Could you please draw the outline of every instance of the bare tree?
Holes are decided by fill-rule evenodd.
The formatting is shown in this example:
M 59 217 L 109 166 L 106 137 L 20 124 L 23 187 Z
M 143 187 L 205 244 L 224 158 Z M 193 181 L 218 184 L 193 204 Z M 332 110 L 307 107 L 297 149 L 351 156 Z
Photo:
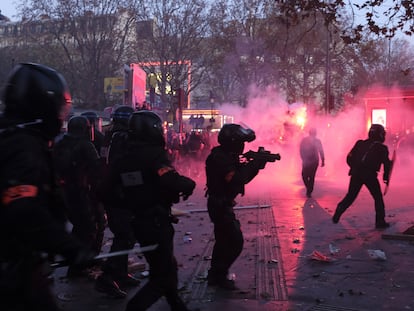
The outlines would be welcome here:
M 380 84 L 384 86 L 388 86 L 397 85 L 402 86 L 413 85 L 414 81 L 414 76 L 413 72 L 414 66 L 414 54 L 407 41 L 399 38 L 390 39 L 374 40 L 371 38 L 360 42 L 354 49 L 355 54 L 353 58 L 357 64 L 354 68 L 353 80 L 355 92 L 358 88 L 367 87 L 374 84 Z
M 358 57 L 358 46 L 351 45 L 344 38 L 344 33 L 352 27 L 352 12 L 346 12 L 345 2 L 337 1 L 272 1 L 247 1 L 224 1 L 220 2 L 215 13 L 216 21 L 212 26 L 214 30 L 212 40 L 218 47 L 217 62 L 214 68 L 211 81 L 216 84 L 214 89 L 222 91 L 223 97 L 229 101 L 235 99 L 241 102 L 246 98 L 249 84 L 265 87 L 271 85 L 278 87 L 285 95 L 288 102 L 316 102 L 324 110 L 332 109 L 331 104 L 340 109 L 342 103 L 343 94 L 355 89 L 357 73 L 365 75 L 360 82 L 379 80 L 388 78 L 395 82 L 399 80 L 391 75 L 372 75 L 363 69 L 369 66 L 374 69 L 382 59 L 388 65 L 388 51 L 383 49 L 373 50 L 377 55 L 364 64 Z M 401 73 L 408 75 L 410 66 L 406 66 L 404 70 L 398 69 L 399 74 L 398 78 L 402 80 Z M 386 65 L 390 72 L 395 72 L 397 66 Z M 405 75 L 405 84 L 408 80 Z
M 216 54 L 217 62 L 212 75 L 212 81 L 217 84 L 214 89 L 221 90 L 224 99 L 228 101 L 236 101 L 243 104 L 249 96 L 250 85 L 254 85 L 256 89 L 271 86 L 276 87 L 285 93 L 288 102 L 303 101 L 323 98 L 325 91 L 325 82 L 323 78 L 326 71 L 328 36 L 334 37 L 336 29 L 332 26 L 329 30 L 327 20 L 318 10 L 302 14 L 287 14 L 286 8 L 282 8 L 274 2 L 262 0 L 252 1 L 221 1 L 214 15 L 216 19 L 212 21 L 213 34 L 211 43 L 216 44 L 218 52 Z M 337 41 L 332 40 L 329 47 L 333 53 L 339 54 Z M 342 41 L 336 35 L 335 40 Z
M 269 1 L 261 0 L 243 1 L 218 1 L 212 13 L 211 23 L 212 35 L 209 42 L 214 49 L 214 55 L 215 60 L 212 64 L 210 79 L 217 96 L 227 102 L 234 102 L 244 105 L 248 97 L 253 85 L 259 89 L 276 84 L 278 72 L 272 64 L 276 60 L 269 44 L 272 40 L 267 40 L 273 31 L 269 21 L 268 11 Z
M 41 28 L 41 32 L 32 34 L 33 40 L 41 40 L 44 51 L 54 51 L 56 55 L 55 62 L 60 64 L 56 67 L 64 72 L 70 83 L 73 94 L 78 104 L 87 107 L 99 108 L 105 105 L 104 100 L 103 82 L 105 77 L 113 76 L 125 60 L 126 49 L 135 23 L 135 5 L 134 0 L 86 1 L 72 1 L 60 0 L 56 1 L 40 0 L 30 0 L 23 8 L 23 28 L 29 35 L 34 24 Z
M 173 117 L 177 108 L 177 102 L 172 99 L 176 90 L 181 89 L 185 94 L 184 99 L 203 81 L 206 65 L 206 58 L 208 54 L 203 45 L 207 32 L 208 2 L 203 0 L 156 0 L 152 1 L 142 1 L 138 8 L 139 16 L 136 52 L 135 57 L 147 72 L 157 74 L 159 82 L 158 88 L 162 103 L 170 106 Z
M 12 54 L 23 60 L 37 59 L 53 65 L 65 73 L 79 102 L 96 106 L 103 102 L 103 77 L 114 76 L 124 63 L 133 62 L 141 64 L 148 73 L 156 71 L 159 92 L 162 102 L 168 104 L 173 116 L 178 105 L 173 100 L 174 90 L 181 88 L 187 94 L 195 94 L 203 85 L 203 92 L 221 101 L 245 104 L 253 86 L 257 89 L 274 87 L 284 91 L 289 102 L 314 100 L 325 104 L 333 96 L 339 104 L 343 93 L 355 90 L 360 86 L 375 82 L 406 85 L 412 82 L 412 55 L 405 42 L 390 38 L 400 29 L 404 29 L 406 34 L 411 35 L 411 24 L 403 25 L 401 21 L 412 21 L 412 3 L 408 1 L 387 0 L 365 1 L 358 5 L 351 1 L 283 0 L 220 0 L 212 2 L 205 0 L 157 0 L 149 2 L 144 0 L 68 1 L 29 0 L 23 7 L 23 21 L 19 29 L 25 37 L 11 49 L 0 51 L 9 59 Z M 388 2 L 394 5 L 385 9 L 385 16 L 391 18 L 382 28 L 377 23 L 379 5 Z M 356 23 L 353 17 L 365 11 L 366 26 Z M 30 46 L 30 53 L 23 52 L 24 46 Z M 378 34 L 386 36 L 387 40 L 379 40 Z M 136 36 L 131 34 L 136 30 Z

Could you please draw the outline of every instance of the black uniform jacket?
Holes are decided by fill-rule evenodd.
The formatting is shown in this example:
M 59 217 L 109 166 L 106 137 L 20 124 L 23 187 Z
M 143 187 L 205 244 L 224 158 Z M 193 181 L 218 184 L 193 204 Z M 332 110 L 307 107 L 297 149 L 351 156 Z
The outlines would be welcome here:
M 347 162 L 350 167 L 349 175 L 370 176 L 376 176 L 380 170 L 382 164 L 383 166 L 383 180 L 388 181 L 389 177 L 391 162 L 389 158 L 389 154 L 388 147 L 382 143 L 377 141 L 368 139 L 364 140 L 358 140 L 350 151 L 347 156 Z
M 36 252 L 61 254 L 71 261 L 75 259 L 80 246 L 65 230 L 62 219 L 58 220 L 57 215 L 62 215 L 56 196 L 53 172 L 51 165 L 52 161 L 47 141 L 42 138 L 39 133 L 25 129 L 11 128 L 5 130 L 2 128 L 0 134 L 0 192 L 1 196 L 0 215 L 0 260 L 6 261 Z
M 118 155 L 110 164 L 109 171 L 109 183 L 107 184 L 108 190 L 111 194 L 113 204 L 120 204 L 131 210 L 134 214 L 143 216 L 147 213 L 153 213 L 154 207 L 161 208 L 168 214 L 173 203 L 177 203 L 181 195 L 187 196 L 191 194 L 195 187 L 195 182 L 189 178 L 181 175 L 174 169 L 163 146 L 144 142 L 137 142 L 128 140 L 125 147 L 122 155 Z
M 225 198 L 231 201 L 239 194 L 244 195 L 244 186 L 254 178 L 259 173 L 259 165 L 258 161 L 252 161 L 248 163 L 240 163 L 239 159 L 239 155 L 225 151 L 221 146 L 218 146 L 213 148 L 206 160 L 207 194 Z

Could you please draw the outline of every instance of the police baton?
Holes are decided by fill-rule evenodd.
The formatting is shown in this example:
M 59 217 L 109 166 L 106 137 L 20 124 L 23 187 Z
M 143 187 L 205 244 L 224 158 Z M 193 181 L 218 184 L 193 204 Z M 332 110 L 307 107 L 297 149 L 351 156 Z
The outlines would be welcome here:
M 394 166 L 396 161 L 396 150 L 394 149 L 392 157 L 390 162 L 391 162 L 390 168 L 389 171 L 388 182 L 385 186 L 384 192 L 383 195 L 385 196 L 387 194 L 389 187 L 389 182 L 390 182 L 393 171 Z
M 155 250 L 158 246 L 158 244 L 153 244 L 155 245 L 151 245 L 142 247 L 136 247 L 132 249 L 118 251 L 101 254 L 98 255 L 93 258 L 95 260 L 99 260 L 107 258 L 125 255 L 133 254 L 137 254 L 151 251 Z M 57 261 L 50 264 L 51 268 L 57 268 L 67 266 L 70 264 L 65 260 L 61 261 Z
M 158 244 L 153 244 L 155 245 L 151 245 L 142 247 L 138 247 L 128 250 L 124 250 L 102 254 L 95 256 L 94 259 L 99 260 L 99 259 L 103 259 L 113 257 L 125 255 L 142 253 L 155 250 L 158 246 Z

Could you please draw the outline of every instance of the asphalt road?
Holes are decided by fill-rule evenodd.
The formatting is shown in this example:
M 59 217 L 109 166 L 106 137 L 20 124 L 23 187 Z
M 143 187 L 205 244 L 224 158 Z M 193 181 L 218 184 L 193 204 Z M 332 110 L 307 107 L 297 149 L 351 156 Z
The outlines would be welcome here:
M 413 219 L 414 195 L 409 171 L 396 172 L 385 199 L 387 220 L 393 225 L 385 230 L 375 230 L 374 225 L 374 208 L 373 201 L 367 190 L 363 189 L 354 204 L 343 216 L 338 224 L 333 224 L 331 219 L 337 203 L 345 195 L 348 179 L 346 174 L 332 176 L 328 170 L 319 169 L 312 199 L 305 198 L 305 190 L 299 176 L 288 177 L 279 175 L 276 167 L 266 168 L 266 172 L 258 176 L 246 189 L 246 196 L 238 198 L 237 213 L 240 219 L 245 238 L 244 250 L 232 268 L 239 290 L 231 293 L 222 292 L 207 286 L 205 279 L 213 243 L 212 228 L 206 212 L 206 200 L 204 196 L 204 181 L 199 179 L 195 194 L 187 201 L 178 204 L 174 207 L 185 212 L 176 226 L 176 253 L 179 264 L 180 290 L 181 294 L 190 307 L 202 310 L 272 310 L 276 311 L 329 310 L 414 310 L 414 297 L 412 293 L 414 286 L 414 248 L 410 234 L 405 241 L 394 237 L 414 225 Z M 55 290 L 57 299 L 63 310 L 71 311 L 96 310 L 125 310 L 126 301 L 135 293 L 136 289 L 129 290 L 129 296 L 123 300 L 110 299 L 95 291 L 91 280 L 68 281 L 64 276 L 65 267 L 55 271 Z M 165 301 L 161 299 L 149 311 L 169 310 Z M 111 235 L 108 231 L 105 251 L 109 247 Z M 134 260 L 145 263 L 142 258 L 135 256 Z M 191 237 L 192 241 L 188 242 L 185 237 Z

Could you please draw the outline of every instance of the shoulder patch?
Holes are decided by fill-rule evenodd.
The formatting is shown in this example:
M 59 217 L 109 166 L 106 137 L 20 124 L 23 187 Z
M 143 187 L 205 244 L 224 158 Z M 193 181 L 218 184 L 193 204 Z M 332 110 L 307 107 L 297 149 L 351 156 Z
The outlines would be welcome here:
M 36 186 L 30 185 L 20 185 L 12 187 L 11 187 L 5 190 L 2 195 L 2 202 L 5 206 L 16 200 L 23 198 L 32 197 L 36 197 L 38 193 L 38 189 Z
M 169 172 L 175 170 L 171 167 L 163 167 L 159 169 L 158 170 L 158 174 L 160 177 Z

